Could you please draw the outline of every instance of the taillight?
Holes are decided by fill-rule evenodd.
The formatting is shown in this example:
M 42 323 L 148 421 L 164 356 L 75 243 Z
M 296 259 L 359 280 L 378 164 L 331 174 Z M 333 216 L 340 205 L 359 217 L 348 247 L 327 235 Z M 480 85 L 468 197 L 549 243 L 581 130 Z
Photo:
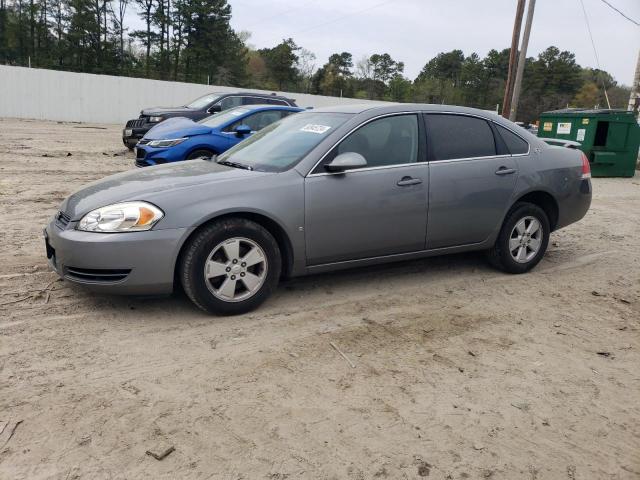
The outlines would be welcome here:
M 590 165 L 589 161 L 587 157 L 583 152 L 582 155 L 582 173 L 581 177 L 582 179 L 586 179 L 591 178 L 591 174 Z

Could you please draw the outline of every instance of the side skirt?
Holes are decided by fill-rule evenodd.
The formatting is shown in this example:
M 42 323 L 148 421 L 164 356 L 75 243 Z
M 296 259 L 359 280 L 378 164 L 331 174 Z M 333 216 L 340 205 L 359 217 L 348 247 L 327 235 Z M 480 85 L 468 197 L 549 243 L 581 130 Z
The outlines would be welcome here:
M 456 253 L 485 250 L 491 248 L 492 242 L 486 242 L 450 247 L 397 254 L 373 257 L 361 259 L 336 262 L 307 266 L 306 273 L 311 274 L 327 272 L 352 268 L 404 261 Z

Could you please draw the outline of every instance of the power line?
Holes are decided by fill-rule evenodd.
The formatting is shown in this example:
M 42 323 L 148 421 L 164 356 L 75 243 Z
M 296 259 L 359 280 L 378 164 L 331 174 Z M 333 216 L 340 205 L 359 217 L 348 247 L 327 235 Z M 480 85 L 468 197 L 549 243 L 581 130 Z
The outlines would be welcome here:
M 281 19 L 281 18 L 308 6 L 313 3 L 317 2 L 317 0 L 308 0 L 300 5 L 298 5 L 293 8 L 288 8 L 278 13 L 268 17 L 261 19 L 258 23 L 251 24 L 247 27 L 244 28 L 249 31 L 253 28 L 275 19 Z
M 586 10 L 584 5 L 584 1 L 580 0 L 587 28 L 590 38 L 594 53 L 599 72 L 600 77 L 603 85 L 604 94 L 607 102 L 608 108 L 611 109 L 611 107 L 608 96 L 604 79 L 601 68 L 600 63 L 595 44 L 591 30 Z
M 398 0 L 387 0 L 377 4 L 355 11 L 345 14 L 340 17 L 324 22 L 302 30 L 292 33 L 295 35 L 302 33 L 334 23 L 344 20 L 344 19 L 357 14 L 372 10 L 387 4 L 397 1 Z
M 602 2 L 618 13 L 626 19 L 638 26 L 640 26 L 640 23 L 634 20 L 621 11 L 606 0 L 601 0 Z

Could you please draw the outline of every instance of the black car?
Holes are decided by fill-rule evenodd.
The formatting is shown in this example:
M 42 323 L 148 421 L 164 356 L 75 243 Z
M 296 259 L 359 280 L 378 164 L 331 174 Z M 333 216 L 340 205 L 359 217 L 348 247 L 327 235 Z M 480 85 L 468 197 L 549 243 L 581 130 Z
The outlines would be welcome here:
M 294 100 L 274 94 L 250 93 L 246 92 L 230 93 L 217 92 L 203 96 L 182 107 L 155 107 L 142 110 L 139 118 L 128 121 L 122 133 L 123 144 L 129 149 L 133 149 L 140 139 L 154 126 L 168 118 L 175 117 L 185 117 L 196 121 L 224 110 L 243 105 L 253 105 L 257 104 L 297 106 Z

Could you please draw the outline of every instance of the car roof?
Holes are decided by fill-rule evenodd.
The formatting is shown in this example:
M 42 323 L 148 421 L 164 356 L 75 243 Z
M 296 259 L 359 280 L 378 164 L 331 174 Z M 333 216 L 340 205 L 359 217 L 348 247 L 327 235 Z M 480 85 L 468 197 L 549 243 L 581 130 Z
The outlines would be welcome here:
M 284 105 L 259 104 L 258 104 L 252 105 L 244 105 L 231 108 L 234 109 L 238 109 L 238 110 L 242 109 L 250 112 L 264 110 L 284 110 L 289 111 L 300 112 L 304 110 L 303 108 Z
M 458 106 L 435 104 L 403 103 L 383 103 L 373 104 L 369 103 L 367 104 L 357 104 L 337 105 L 329 107 L 322 107 L 311 110 L 309 112 L 340 113 L 358 114 L 363 112 L 384 114 L 385 113 L 411 112 L 416 111 L 458 113 L 463 113 L 481 116 L 491 118 L 499 116 L 493 111 Z
M 251 96 L 255 97 L 290 100 L 292 100 L 284 96 L 273 93 L 269 94 L 270 93 L 265 93 L 243 92 L 213 92 L 221 96 Z

